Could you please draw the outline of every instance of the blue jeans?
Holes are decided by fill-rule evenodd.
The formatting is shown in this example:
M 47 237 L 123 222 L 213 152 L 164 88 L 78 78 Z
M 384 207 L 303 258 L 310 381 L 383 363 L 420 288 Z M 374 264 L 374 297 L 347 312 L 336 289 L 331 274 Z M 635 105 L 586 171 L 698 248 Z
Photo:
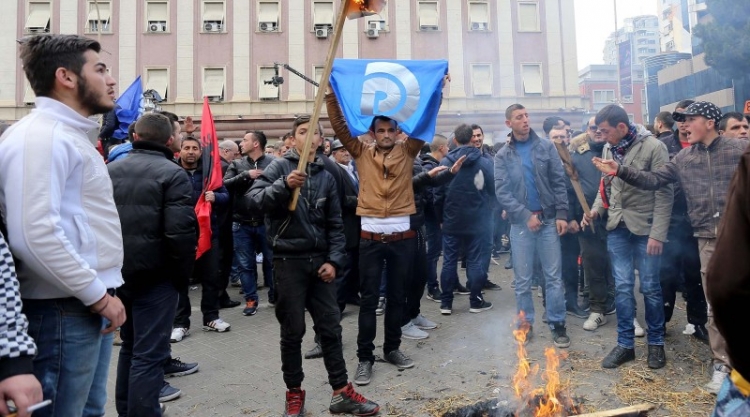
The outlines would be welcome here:
M 470 307 L 480 307 L 483 301 L 481 294 L 482 289 L 486 282 L 491 247 L 489 243 L 490 229 L 485 234 L 475 235 L 465 235 L 443 234 L 443 264 L 441 274 L 441 304 L 452 307 L 453 297 L 453 291 L 458 283 L 457 266 L 459 255 L 459 249 L 463 246 L 467 267 L 467 281 L 470 291 Z
M 29 335 L 36 341 L 38 353 L 34 360 L 34 375 L 42 383 L 44 398 L 52 400 L 52 404 L 34 412 L 35 417 L 70 416 L 97 417 L 103 416 L 106 402 L 106 389 L 108 369 L 112 346 L 112 336 L 102 337 L 101 331 L 106 321 L 99 315 L 91 313 L 90 309 L 74 298 L 37 300 L 23 299 L 23 311 L 29 319 Z
M 607 242 L 615 284 L 615 302 L 617 310 L 617 326 L 618 338 L 617 342 L 621 347 L 630 349 L 634 348 L 634 324 L 636 301 L 634 296 L 635 278 L 635 270 L 639 270 L 640 291 L 644 298 L 646 323 L 648 327 L 647 336 L 649 345 L 664 345 L 665 320 L 659 272 L 661 256 L 651 256 L 646 253 L 648 236 L 640 236 L 632 234 L 627 228 L 619 227 L 609 232 Z
M 545 219 L 538 232 L 531 232 L 525 224 L 512 224 L 510 231 L 514 277 L 516 285 L 515 292 L 517 307 L 517 313 L 524 312 L 527 321 L 533 325 L 535 316 L 531 286 L 534 274 L 535 261 L 538 257 L 544 280 L 544 286 L 546 298 L 546 310 L 550 327 L 555 323 L 564 324 L 566 314 L 564 289 L 562 282 L 561 247 L 556 225 L 554 219 Z
M 268 295 L 269 299 L 273 300 L 274 296 L 273 283 L 273 266 L 272 259 L 273 255 L 266 238 L 266 230 L 264 225 L 255 226 L 234 222 L 232 228 L 234 243 L 234 248 L 235 264 L 237 265 L 239 277 L 244 295 L 246 301 L 253 300 L 258 301 L 257 286 L 257 279 L 258 275 L 256 261 L 256 252 L 263 253 L 263 261 L 262 266 L 265 285 L 269 288 Z
M 427 220 L 425 224 L 426 228 L 426 240 L 427 250 L 426 254 L 427 262 L 426 278 L 427 282 L 427 288 L 430 290 L 438 289 L 439 285 L 437 275 L 437 263 L 442 251 L 442 233 L 439 225 L 434 221 Z
M 118 291 L 126 310 L 127 319 L 121 328 L 122 345 L 119 355 L 115 392 L 117 412 L 119 416 L 160 417 L 161 413 L 158 399 L 164 378 L 164 364 L 171 357 L 169 338 L 176 310 L 165 306 L 177 305 L 178 291 L 171 282 L 163 282 L 151 288 L 138 291 Z

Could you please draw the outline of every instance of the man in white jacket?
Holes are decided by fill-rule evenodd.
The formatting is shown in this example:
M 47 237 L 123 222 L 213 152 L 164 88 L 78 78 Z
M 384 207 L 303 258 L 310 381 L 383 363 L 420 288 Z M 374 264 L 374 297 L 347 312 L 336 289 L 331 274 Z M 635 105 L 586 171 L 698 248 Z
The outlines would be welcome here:
M 34 373 L 43 384 L 44 398 L 52 400 L 52 405 L 35 412 L 34 416 L 104 416 L 107 376 L 112 344 L 111 332 L 125 321 L 125 309 L 113 291 L 122 284 L 123 244 L 118 214 L 113 198 L 112 185 L 104 162 L 85 134 L 99 126 L 87 118 L 114 108 L 114 80 L 99 57 L 100 45 L 96 41 L 73 35 L 42 35 L 28 38 L 22 42 L 20 55 L 25 73 L 37 97 L 34 110 L 10 128 L 0 139 L 0 209 L 6 222 L 10 247 L 18 262 L 17 269 L 24 312 L 29 319 L 29 333 L 37 344 L 38 353 L 34 360 Z

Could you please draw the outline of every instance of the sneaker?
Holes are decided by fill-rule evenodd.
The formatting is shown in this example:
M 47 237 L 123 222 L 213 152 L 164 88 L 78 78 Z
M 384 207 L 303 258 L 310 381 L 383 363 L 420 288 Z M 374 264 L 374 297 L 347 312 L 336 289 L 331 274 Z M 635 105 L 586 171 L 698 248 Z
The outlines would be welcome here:
M 386 306 L 386 301 L 385 297 L 380 297 L 379 300 L 378 305 L 375 311 L 376 316 L 379 316 L 384 314 Z
M 571 342 L 569 337 L 567 336 L 565 324 L 561 323 L 556 323 L 552 325 L 553 344 L 554 342 L 555 347 L 560 348 L 568 348 Z
M 285 410 L 283 416 L 286 417 L 304 417 L 306 412 L 305 409 L 305 391 L 300 389 L 293 389 L 286 392 Z
M 664 367 L 666 363 L 666 357 L 664 347 L 663 345 L 649 345 L 648 348 L 647 364 L 649 368 L 654 369 L 659 369 Z
M 612 302 L 605 312 L 604 314 L 607 315 L 611 315 L 616 314 L 617 310 L 614 302 Z
M 229 299 L 229 300 L 225 302 L 220 304 L 220 309 L 224 309 L 233 308 L 238 306 L 241 305 L 241 302 L 239 301 Z
M 516 287 L 516 283 L 515 280 L 512 280 L 510 285 L 511 289 L 514 289 L 514 291 Z
M 210 322 L 204 324 L 203 329 L 204 331 L 208 331 L 225 332 L 230 330 L 230 324 L 224 321 L 220 318 L 218 318 Z
M 179 327 L 175 327 L 172 332 L 170 338 L 170 342 L 175 343 L 182 341 L 184 337 L 186 337 L 190 334 L 188 328 Z
M 481 299 L 481 303 L 476 305 L 477 306 L 470 307 L 470 313 L 480 313 L 484 311 L 488 310 L 492 308 L 492 303 L 489 302 Z
M 368 361 L 360 361 L 356 369 L 354 383 L 358 385 L 366 385 L 370 383 L 372 375 L 373 364 Z
M 441 302 L 441 291 L 437 288 L 432 289 L 428 290 L 426 297 L 430 300 L 434 301 L 435 302 Z
M 454 290 L 454 294 L 466 295 L 470 294 L 470 290 L 466 288 L 466 287 L 460 284 L 460 281 L 456 286 Z
M 488 279 L 483 287 L 483 289 L 487 290 L 491 290 L 495 291 L 502 290 L 501 286 L 492 282 Z
M 185 363 L 181 361 L 179 357 L 177 358 L 170 358 L 167 364 L 164 368 L 164 377 L 176 377 L 188 375 L 192 374 L 198 371 L 199 367 L 198 363 Z
M 115 330 L 113 340 L 113 346 L 121 346 L 123 342 L 121 338 L 120 331 L 119 327 L 118 329 Z
M 645 332 L 643 328 L 638 321 L 636 317 L 634 320 L 634 329 L 635 337 L 643 337 L 645 336 Z
M 441 303 L 440 310 L 441 314 L 444 315 L 451 315 L 452 313 L 452 305 L 450 304 L 445 303 Z
M 402 369 L 411 368 L 414 366 L 414 361 L 407 356 L 400 350 L 397 349 L 390 352 L 385 355 L 385 360 L 390 363 Z
M 329 408 L 329 412 L 333 414 L 338 414 L 345 413 L 357 416 L 372 416 L 377 414 L 380 409 L 379 405 L 367 399 L 363 396 L 355 391 L 351 383 L 348 383 L 344 390 L 337 394 L 332 396 L 331 402 Z
M 258 253 L 257 255 L 256 253 L 256 262 L 257 264 L 261 264 L 263 261 L 263 255 L 262 253 Z
M 569 306 L 571 307 L 566 308 L 567 314 L 578 318 L 586 318 L 589 316 L 586 311 L 582 309 L 576 304 L 574 305 Z
M 164 381 L 161 389 L 160 389 L 158 401 L 161 403 L 174 400 L 181 396 L 181 390 L 178 389 L 171 386 L 168 382 Z
M 323 353 L 321 344 L 320 343 L 316 343 L 314 347 L 305 353 L 304 358 L 307 359 L 315 359 L 323 357 Z
M 252 316 L 256 314 L 257 312 L 257 301 L 253 299 L 251 299 L 246 301 L 246 305 L 244 309 L 243 310 L 243 315 L 248 316 Z
M 705 326 L 703 325 L 694 325 L 694 333 L 691 335 L 697 339 L 705 343 L 709 343 L 709 337 L 708 332 Z
M 719 391 L 725 379 L 729 374 L 730 370 L 727 366 L 722 364 L 717 364 L 719 365 L 714 365 L 713 370 L 711 381 L 707 383 L 704 387 L 709 393 L 716 395 Z
M 425 330 L 429 330 L 437 328 L 438 325 L 425 317 L 421 314 L 411 320 L 414 325 L 420 329 Z
M 512 257 L 509 257 L 504 265 L 504 269 L 508 270 L 513 269 L 513 266 Z
M 602 362 L 602 367 L 608 369 L 613 369 L 618 367 L 627 362 L 635 360 L 635 350 L 632 348 L 628 349 L 617 345 L 604 359 Z
M 599 327 L 607 323 L 606 315 L 599 313 L 591 313 L 588 318 L 583 325 L 583 329 L 589 331 L 594 331 Z
M 407 339 L 416 340 L 425 339 L 429 337 L 429 334 L 415 326 L 413 322 L 409 321 L 408 323 L 401 327 L 402 337 Z

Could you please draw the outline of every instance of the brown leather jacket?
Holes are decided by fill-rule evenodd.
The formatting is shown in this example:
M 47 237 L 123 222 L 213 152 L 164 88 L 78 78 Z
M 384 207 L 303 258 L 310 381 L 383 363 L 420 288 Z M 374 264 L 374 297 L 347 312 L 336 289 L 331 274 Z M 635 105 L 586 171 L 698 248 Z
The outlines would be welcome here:
M 414 160 L 419 154 L 424 142 L 417 139 L 410 138 L 402 143 L 395 145 L 389 152 L 385 153 L 377 149 L 375 145 L 366 145 L 351 135 L 335 94 L 326 94 L 326 102 L 328 115 L 336 136 L 355 160 L 360 180 L 358 202 L 356 215 L 381 218 L 412 215 L 416 212 L 412 182 L 412 173 Z

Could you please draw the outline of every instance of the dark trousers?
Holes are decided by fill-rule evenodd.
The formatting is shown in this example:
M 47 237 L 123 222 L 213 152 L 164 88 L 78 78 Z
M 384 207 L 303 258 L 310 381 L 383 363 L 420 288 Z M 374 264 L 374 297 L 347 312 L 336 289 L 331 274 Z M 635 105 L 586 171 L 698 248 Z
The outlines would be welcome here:
M 412 267 L 417 244 L 417 240 L 413 238 L 393 242 L 385 243 L 364 239 L 360 239 L 360 288 L 361 300 L 359 316 L 359 331 L 357 339 L 358 346 L 357 355 L 360 361 L 374 362 L 374 341 L 376 334 L 377 321 L 375 313 L 380 295 L 379 289 L 384 260 L 386 263 L 387 296 L 388 303 L 385 313 L 384 323 L 385 331 L 383 350 L 386 355 L 395 350 L 399 349 L 401 341 L 401 331 L 403 311 L 405 302 L 405 290 L 408 286 L 412 275 Z
M 324 364 L 327 371 L 330 385 L 335 390 L 346 386 L 348 378 L 342 349 L 340 315 L 336 300 L 336 284 L 326 283 L 318 277 L 317 271 L 325 261 L 324 257 L 306 258 L 284 258 L 277 255 L 273 260 L 276 297 L 275 315 L 280 325 L 282 373 L 284 381 L 288 389 L 300 387 L 304 379 L 302 360 L 301 343 L 306 330 L 305 315 L 305 307 L 310 312 L 323 354 Z
M 437 275 L 437 264 L 442 251 L 442 234 L 440 226 L 436 220 L 427 219 L 425 224 L 426 234 L 426 277 L 427 285 L 430 290 L 439 289 L 439 283 Z
M 195 263 L 193 273 L 193 277 L 200 280 L 202 286 L 201 309 L 204 324 L 219 318 L 219 298 L 222 292 L 226 289 L 226 285 L 222 288 L 220 284 L 218 271 L 219 261 L 218 238 L 214 238 L 210 249 L 203 254 Z M 191 306 L 189 296 L 189 289 L 187 286 L 179 290 L 176 315 L 174 321 L 174 327 L 180 327 L 189 328 L 190 324 Z
M 417 230 L 417 246 L 415 256 L 413 260 L 413 273 L 412 278 L 406 289 L 406 299 L 405 312 L 401 322 L 402 326 L 408 323 L 411 319 L 415 318 L 420 314 L 421 300 L 424 294 L 426 282 L 426 272 L 427 268 L 426 253 L 426 247 L 424 227 Z
M 588 282 L 589 290 L 589 299 L 591 311 L 597 313 L 604 314 L 612 303 L 614 299 L 614 280 L 610 260 L 607 249 L 607 233 L 604 222 L 596 222 L 596 233 L 593 234 L 589 231 L 579 233 L 578 237 L 581 250 L 582 264 L 585 277 Z
M 354 300 L 358 297 L 359 287 L 359 247 L 351 249 L 347 249 L 347 263 L 337 273 L 336 281 L 337 301 L 341 312 L 343 312 L 348 301 Z
M 576 234 L 566 234 L 560 237 L 561 247 L 561 257 L 562 277 L 565 293 L 566 308 L 573 308 L 577 305 L 578 295 L 578 284 L 579 280 L 578 269 L 578 257 L 580 253 L 580 245 Z
M 148 289 L 137 291 L 122 289 L 118 290 L 118 294 L 125 308 L 127 319 L 120 329 L 120 334 L 123 342 L 120 350 L 117 371 L 115 396 L 118 416 L 157 417 L 161 415 L 158 397 L 164 378 L 163 364 L 170 358 L 170 346 L 169 339 L 175 312 L 173 306 L 177 303 L 178 291 L 171 282 L 165 282 Z
M 441 274 L 441 304 L 451 306 L 454 298 L 453 292 L 458 283 L 457 266 L 459 258 L 459 250 L 463 247 L 466 260 L 467 285 L 470 290 L 470 307 L 479 307 L 483 301 L 481 292 L 486 282 L 488 267 L 490 260 L 490 237 L 491 229 L 484 234 L 468 235 L 443 234 L 443 262 Z
M 219 286 L 222 290 L 220 296 L 220 304 L 228 303 L 231 300 L 226 290 L 229 283 L 234 253 L 233 237 L 231 227 L 231 222 L 229 222 L 229 227 L 222 228 L 219 240 L 220 255 L 219 258 Z
M 660 280 L 664 302 L 665 322 L 670 321 L 674 310 L 676 299 L 676 293 L 684 281 L 685 294 L 687 303 L 687 322 L 696 325 L 705 325 L 707 321 L 707 305 L 700 274 L 700 258 L 697 239 L 692 236 L 692 228 L 687 222 L 677 227 L 670 227 L 668 235 L 668 242 L 664 244 L 660 274 Z

